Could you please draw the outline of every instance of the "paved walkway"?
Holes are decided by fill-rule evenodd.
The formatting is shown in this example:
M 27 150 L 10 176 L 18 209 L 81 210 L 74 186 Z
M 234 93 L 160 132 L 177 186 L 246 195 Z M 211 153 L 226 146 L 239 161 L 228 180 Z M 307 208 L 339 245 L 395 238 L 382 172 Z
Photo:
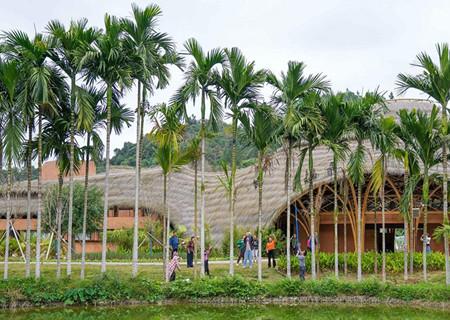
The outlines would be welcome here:
M 112 266 L 131 266 L 132 262 L 107 261 L 107 265 Z M 161 262 L 138 262 L 138 265 L 143 266 L 161 266 L 164 264 Z M 229 260 L 209 260 L 209 264 L 221 265 L 222 264 L 229 264 Z M 86 265 L 101 265 L 101 261 L 86 261 Z M 44 261 L 40 263 L 43 265 L 56 265 L 56 261 Z M 23 265 L 26 263 L 22 261 L 12 261 L 8 263 L 11 265 L 14 264 L 18 265 L 22 264 Z M 74 261 L 70 264 L 75 265 L 81 265 L 81 261 Z M 65 266 L 67 263 L 65 260 L 60 263 Z M 267 262 L 267 259 L 262 259 L 262 263 Z M 0 265 L 4 265 L 4 261 L 0 261 Z M 35 264 L 35 262 L 31 262 L 31 264 Z M 200 265 L 200 261 L 196 264 Z

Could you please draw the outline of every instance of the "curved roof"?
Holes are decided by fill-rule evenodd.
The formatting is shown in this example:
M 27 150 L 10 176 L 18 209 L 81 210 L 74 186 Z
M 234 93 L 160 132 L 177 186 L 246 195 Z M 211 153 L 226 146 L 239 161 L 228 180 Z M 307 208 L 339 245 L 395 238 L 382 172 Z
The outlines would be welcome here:
M 172 174 L 169 183 L 168 200 L 172 223 L 177 225 L 182 224 L 192 231 L 194 222 L 194 170 L 188 167 L 184 167 L 179 171 Z M 221 173 L 215 172 L 206 172 L 205 177 L 206 206 L 205 215 L 206 222 L 209 227 L 211 236 L 214 241 L 221 241 L 225 232 L 229 229 L 229 217 L 228 202 L 225 192 L 218 179 Z M 263 224 L 268 225 L 285 209 L 286 203 L 285 182 L 285 152 L 281 150 L 273 156 L 273 162 L 270 171 L 265 174 L 263 190 Z M 254 185 L 256 174 L 254 166 L 237 170 L 236 182 L 237 194 L 235 209 L 235 225 L 243 228 L 256 229 L 258 218 L 258 195 Z M 135 170 L 122 169 L 118 171 L 113 170 L 110 174 L 110 192 L 109 199 L 111 207 L 134 208 Z M 162 212 L 163 181 L 160 168 L 150 168 L 141 170 L 142 184 L 140 198 L 140 206 Z M 332 182 L 332 177 L 328 172 L 332 158 L 332 153 L 326 147 L 318 147 L 313 153 L 316 177 L 314 181 L 315 186 Z M 426 111 L 430 111 L 434 103 L 424 100 L 397 99 L 387 101 L 388 114 L 394 114 L 401 109 L 411 109 L 415 108 Z M 366 156 L 366 171 L 369 171 L 379 153 L 367 145 L 369 152 Z M 13 213 L 26 210 L 26 196 L 14 198 Z M 388 165 L 388 172 L 400 174 L 404 171 L 402 165 L 394 161 L 390 161 Z M 90 178 L 90 184 L 103 188 L 104 182 L 104 174 L 99 174 Z M 19 183 L 15 189 L 26 190 L 26 183 Z M 200 191 L 198 197 L 198 214 L 200 219 Z M 294 169 L 298 164 L 298 157 L 294 157 L 293 162 Z M 294 192 L 292 196 L 293 200 L 303 194 Z M 0 206 L 6 206 L 5 199 L 0 199 Z M 302 180 L 306 174 L 306 168 L 303 169 Z M 56 182 L 45 183 L 44 188 Z M 36 190 L 36 182 L 33 180 L 33 189 Z M 36 210 L 36 204 L 34 200 L 32 209 Z M 342 169 L 337 173 L 342 178 Z M 82 182 L 82 177 L 74 179 Z

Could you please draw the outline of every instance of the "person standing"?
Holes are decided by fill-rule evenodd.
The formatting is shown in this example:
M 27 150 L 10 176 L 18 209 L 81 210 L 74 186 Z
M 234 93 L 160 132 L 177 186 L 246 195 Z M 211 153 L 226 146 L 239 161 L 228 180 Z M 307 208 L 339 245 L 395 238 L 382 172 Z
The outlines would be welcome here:
M 271 268 L 271 265 L 274 269 L 276 266 L 275 253 L 276 245 L 275 240 L 271 237 L 269 237 L 266 246 L 266 251 L 268 258 L 268 268 Z M 272 264 L 271 263 L 272 260 Z
M 294 233 L 291 238 L 291 247 L 292 253 L 293 255 L 297 255 L 299 250 L 299 242 L 297 238 L 296 233 Z
M 169 240 L 169 244 L 172 250 L 172 258 L 174 253 L 174 252 L 178 252 L 179 240 L 177 236 L 176 231 L 173 231 L 173 235 L 171 236 Z
M 258 258 L 259 246 L 259 242 L 257 236 L 255 236 L 253 240 L 252 248 L 253 250 L 253 258 L 255 263 L 257 262 Z
M 209 276 L 210 276 L 209 263 L 209 258 L 212 248 L 212 247 L 207 248 L 209 249 L 205 249 L 204 254 L 204 266 L 205 274 Z
M 305 251 L 299 250 L 297 255 L 299 263 L 299 276 L 301 280 L 305 280 L 306 267 L 305 258 Z
M 193 268 L 194 251 L 195 247 L 195 238 L 193 235 L 188 243 L 187 250 L 187 268 Z
M 425 243 L 426 247 L 426 254 L 431 253 L 431 237 L 427 234 L 429 233 L 426 233 L 421 236 L 421 241 Z
M 178 253 L 179 252 L 175 251 L 173 252 L 173 256 L 166 268 L 166 276 L 169 281 L 175 281 L 176 279 L 176 270 L 180 270 L 179 259 Z
M 245 234 L 242 238 L 237 241 L 237 243 L 239 254 L 237 262 L 237 265 L 239 265 L 239 262 L 244 260 L 245 245 L 244 241 L 245 237 Z
M 253 238 L 250 232 L 247 232 L 247 233 L 244 239 L 245 250 L 244 253 L 244 258 L 243 267 L 247 269 L 247 265 L 250 268 L 252 268 L 253 262 L 252 252 Z

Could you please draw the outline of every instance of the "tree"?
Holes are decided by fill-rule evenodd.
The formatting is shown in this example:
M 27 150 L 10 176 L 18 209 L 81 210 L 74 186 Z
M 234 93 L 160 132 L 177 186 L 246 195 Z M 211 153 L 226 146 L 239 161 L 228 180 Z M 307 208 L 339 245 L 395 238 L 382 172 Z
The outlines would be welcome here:
M 122 19 L 121 21 L 125 34 L 125 48 L 131 54 L 132 76 L 137 82 L 138 91 L 137 96 L 136 120 L 137 124 L 136 137 L 135 201 L 134 216 L 133 264 L 132 275 L 134 278 L 137 274 L 138 250 L 138 228 L 139 206 L 140 180 L 142 133 L 144 118 L 143 104 L 145 103 L 145 94 L 146 90 L 153 92 L 155 86 L 158 88 L 164 88 L 167 84 L 170 73 L 166 65 L 170 63 L 178 63 L 178 59 L 173 41 L 167 34 L 161 33 L 156 30 L 158 19 L 162 12 L 158 5 L 150 5 L 142 9 L 133 3 L 132 7 L 133 19 Z
M 3 33 L 4 43 L 4 53 L 9 59 L 13 59 L 20 63 L 22 75 L 24 80 L 23 87 L 19 94 L 18 98 L 21 104 L 29 108 L 27 113 L 30 115 L 37 113 L 38 121 L 38 136 L 37 157 L 38 169 L 37 196 L 36 249 L 36 262 L 35 277 L 40 278 L 41 232 L 41 214 L 42 186 L 41 176 L 42 174 L 42 131 L 43 117 L 45 114 L 54 113 L 57 97 L 56 90 L 62 86 L 63 79 L 58 70 L 53 66 L 48 63 L 49 52 L 51 45 L 46 37 L 38 33 L 32 39 L 24 32 L 16 30 Z
M 12 188 L 12 167 L 14 163 L 19 163 L 21 154 L 24 130 L 20 107 L 17 102 L 17 98 L 18 86 L 21 76 L 17 62 L 15 60 L 6 62 L 0 61 L 0 110 L 6 114 L 2 139 L 3 152 L 6 158 L 7 166 L 7 198 L 8 206 L 6 216 L 5 241 L 4 270 L 3 278 L 8 280 L 9 254 L 9 247 L 10 223 L 12 208 L 11 196 Z
M 240 120 L 243 125 L 247 139 L 249 140 L 250 144 L 258 150 L 258 159 L 257 166 L 258 174 L 257 178 L 258 184 L 258 264 L 258 280 L 262 282 L 262 261 L 261 257 L 262 247 L 262 217 L 263 185 L 264 173 L 270 164 L 270 159 L 267 158 L 269 150 L 273 145 L 277 137 L 278 119 L 274 112 L 272 106 L 265 104 L 257 104 L 250 110 L 250 114 L 248 117 L 244 114 Z
M 180 108 L 176 106 L 168 106 L 163 104 L 158 106 L 151 116 L 154 126 L 150 134 L 157 144 L 157 160 L 162 170 L 164 184 L 163 191 L 163 199 L 165 214 L 165 252 L 165 262 L 164 267 L 168 265 L 169 254 L 170 220 L 170 209 L 167 203 L 167 194 L 170 193 L 170 174 L 178 169 L 182 165 L 187 164 L 189 160 L 189 156 L 180 151 L 179 143 L 182 138 L 185 127 L 180 121 Z M 168 274 L 166 274 L 165 279 L 168 283 Z
M 236 185 L 235 180 L 237 165 L 236 166 L 237 150 L 237 142 L 238 122 L 249 105 L 254 102 L 259 98 L 259 90 L 262 86 L 265 80 L 265 71 L 261 70 L 256 70 L 254 61 L 248 62 L 242 53 L 238 48 L 225 49 L 226 62 L 220 76 L 217 76 L 217 83 L 220 88 L 220 95 L 224 100 L 225 105 L 230 111 L 229 115 L 232 119 L 232 146 L 231 169 L 231 180 L 232 184 L 230 202 L 231 200 L 230 231 L 230 275 L 234 275 L 234 254 L 233 256 L 234 242 L 233 236 L 236 196 Z
M 344 160 L 347 152 L 349 151 L 348 140 L 348 133 L 349 125 L 348 127 L 347 104 L 345 94 L 341 93 L 337 94 L 332 93 L 324 97 L 323 103 L 319 104 L 321 117 L 322 117 L 324 129 L 322 133 L 322 144 L 328 147 L 333 152 L 333 180 L 334 202 L 333 216 L 334 218 L 334 237 L 335 271 L 335 277 L 339 278 L 338 241 L 338 216 L 339 212 L 338 199 L 338 163 Z
M 73 216 L 74 169 L 75 135 L 75 118 L 76 108 L 80 108 L 84 105 L 77 102 L 77 94 L 78 88 L 76 82 L 78 74 L 83 66 L 79 64 L 79 57 L 83 55 L 87 49 L 99 36 L 99 32 L 94 28 L 87 28 L 88 19 L 79 19 L 81 20 L 71 22 L 70 27 L 66 30 L 65 26 L 60 22 L 56 20 L 50 21 L 47 27 L 50 37 L 50 41 L 54 41 L 52 49 L 49 54 L 51 58 L 65 74 L 70 80 L 70 117 L 69 121 L 70 133 L 69 181 L 68 227 L 67 276 L 71 276 L 72 239 L 73 240 L 72 232 Z M 90 109 L 89 107 L 84 111 L 79 111 L 85 116 L 80 121 L 92 122 L 93 114 L 89 113 Z
M 418 90 L 432 98 L 441 105 L 441 133 L 444 138 L 442 142 L 443 190 L 443 224 L 449 224 L 448 211 L 448 155 L 447 145 L 449 141 L 448 136 L 448 131 L 447 106 L 450 99 L 450 51 L 447 43 L 435 45 L 438 56 L 437 64 L 427 53 L 423 52 L 417 55 L 418 62 L 411 64 L 420 69 L 421 73 L 417 75 L 399 74 L 397 83 L 400 93 L 404 93 L 410 89 L 414 89 Z M 450 271 L 449 248 L 449 240 L 446 233 L 444 236 L 444 245 L 446 273 L 446 284 L 450 286 Z
M 94 84 L 96 80 L 100 80 L 106 87 L 106 106 L 107 110 L 106 129 L 105 165 L 104 204 L 104 213 L 102 239 L 102 254 L 101 273 L 106 272 L 107 233 L 107 229 L 109 206 L 109 182 L 110 160 L 111 115 L 113 91 L 123 88 L 128 88 L 131 84 L 132 78 L 132 71 L 130 67 L 130 58 L 125 49 L 122 37 L 123 36 L 122 27 L 119 21 L 116 17 L 105 14 L 104 22 L 105 26 L 104 33 L 97 38 L 90 47 L 80 61 L 80 65 L 84 66 L 83 72 L 88 84 Z
M 291 277 L 290 242 L 290 223 L 291 183 L 291 173 L 292 151 L 294 144 L 299 138 L 293 133 L 293 122 L 296 118 L 298 126 L 311 120 L 308 113 L 303 113 L 303 109 L 298 107 L 304 97 L 308 92 L 318 90 L 328 90 L 329 83 L 322 74 L 304 75 L 305 65 L 301 62 L 289 61 L 288 68 L 286 73 L 282 72 L 279 79 L 273 73 L 269 72 L 267 76 L 267 81 L 275 90 L 272 96 L 272 101 L 274 105 L 278 107 L 283 115 L 283 120 L 281 126 L 282 135 L 285 147 L 286 155 L 286 170 L 285 174 L 286 180 L 286 199 L 287 221 L 287 244 L 286 248 L 287 264 L 287 274 L 289 278 Z
M 374 146 L 380 151 L 380 156 L 376 160 L 372 172 L 372 187 L 375 192 L 380 194 L 381 202 L 382 226 L 383 233 L 382 234 L 382 279 L 384 283 L 386 280 L 386 259 L 385 216 L 385 188 L 387 172 L 387 164 L 389 157 L 393 156 L 396 150 L 397 141 L 397 137 L 395 133 L 396 127 L 395 118 L 391 116 L 387 116 L 379 119 L 372 138 Z M 405 235 L 406 233 L 406 227 L 405 229 Z
M 174 101 L 183 104 L 191 99 L 195 105 L 196 99 L 200 96 L 201 126 L 200 130 L 201 144 L 201 163 L 200 192 L 200 200 L 201 204 L 200 211 L 200 253 L 204 252 L 205 248 L 205 167 L 206 137 L 208 129 L 206 121 L 206 115 L 207 109 L 206 102 L 209 101 L 209 122 L 215 130 L 218 122 L 222 117 L 222 110 L 221 105 L 217 97 L 217 93 L 215 89 L 215 72 L 217 67 L 225 62 L 225 57 L 222 49 L 218 48 L 213 49 L 205 53 L 196 39 L 191 38 L 185 43 L 184 47 L 188 55 L 192 57 L 192 61 L 189 63 L 185 72 L 185 82 L 175 95 Z M 201 276 L 204 277 L 204 257 L 201 253 Z M 233 274 L 233 262 L 231 259 L 230 264 L 230 274 Z
M 408 149 L 410 156 L 420 163 L 423 171 L 421 175 L 422 177 L 422 201 L 423 223 L 423 235 L 427 235 L 427 219 L 428 213 L 429 191 L 430 169 L 442 161 L 442 140 L 443 138 L 439 129 L 438 109 L 435 105 L 429 115 L 423 112 L 414 110 L 410 111 L 404 110 L 399 110 L 400 126 L 403 127 L 402 131 L 404 135 L 402 139 L 407 141 L 406 145 L 411 147 Z M 423 241 L 423 276 L 425 281 L 427 281 L 427 264 L 426 241 Z
M 349 106 L 349 122 L 352 134 L 357 143 L 357 145 L 350 156 L 348 166 L 348 170 L 351 181 L 357 185 L 357 274 L 358 281 L 362 281 L 362 267 L 361 263 L 362 247 L 362 198 L 362 189 L 365 179 L 365 160 L 366 146 L 363 144 L 372 137 L 375 131 L 378 120 L 384 112 L 385 108 L 383 96 L 377 91 L 372 92 L 367 92 L 363 95 L 352 100 Z

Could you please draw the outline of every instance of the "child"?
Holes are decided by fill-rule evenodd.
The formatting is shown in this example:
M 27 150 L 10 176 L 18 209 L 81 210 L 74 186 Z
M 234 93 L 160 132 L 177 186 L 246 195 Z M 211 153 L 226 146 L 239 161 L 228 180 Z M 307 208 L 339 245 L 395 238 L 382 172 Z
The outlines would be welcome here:
M 244 245 L 245 234 L 242 238 L 237 241 L 238 251 L 239 249 L 239 254 L 237 262 L 237 265 L 239 265 L 239 262 L 244 260 L 245 244 Z
M 209 277 L 210 276 L 209 265 L 209 256 L 211 252 L 212 248 L 211 246 L 207 249 L 205 249 L 204 254 L 204 263 L 205 275 L 206 273 Z
M 176 277 L 176 270 L 181 270 L 180 267 L 180 265 L 178 253 L 179 252 L 175 251 L 173 252 L 173 256 L 171 260 L 167 266 L 166 271 L 166 281 L 175 281 Z
M 306 267 L 305 260 L 305 251 L 299 250 L 297 255 L 299 263 L 299 276 L 301 280 L 305 280 Z

